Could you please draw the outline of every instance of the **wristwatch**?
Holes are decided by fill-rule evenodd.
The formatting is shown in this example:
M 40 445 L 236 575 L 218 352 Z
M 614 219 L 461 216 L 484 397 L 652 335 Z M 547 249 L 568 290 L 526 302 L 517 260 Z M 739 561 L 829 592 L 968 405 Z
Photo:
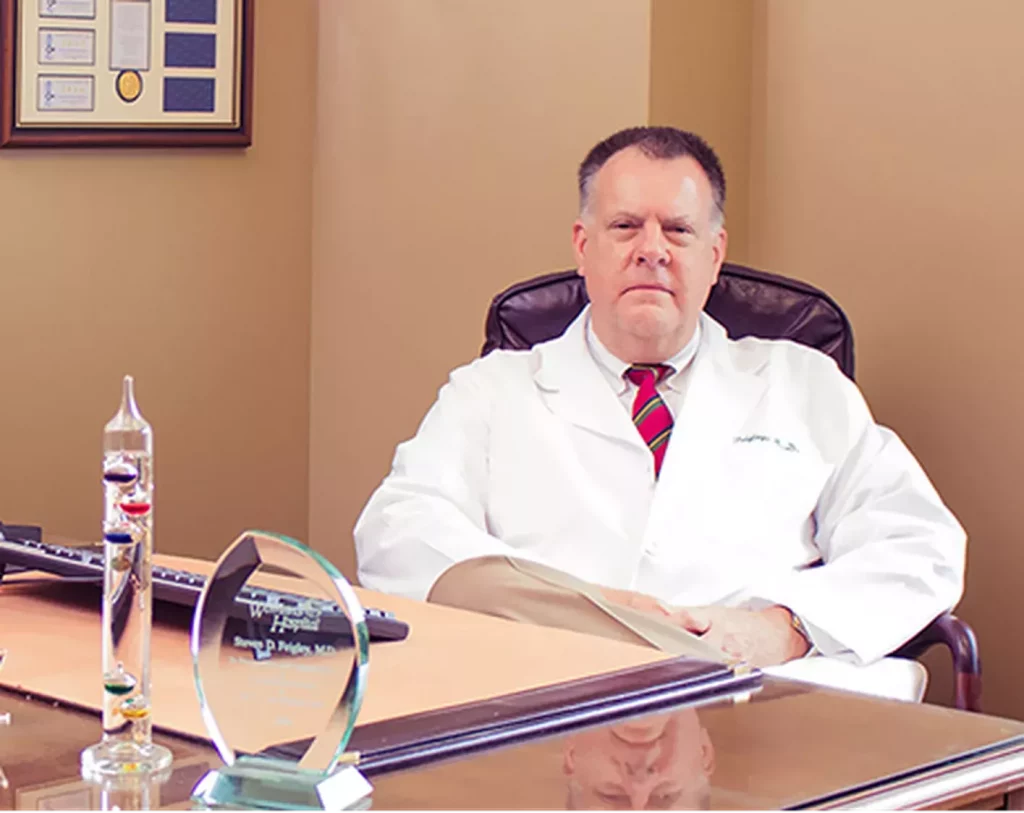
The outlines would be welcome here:
M 807 657 L 816 653 L 817 649 L 814 642 L 811 634 L 801 618 L 791 610 L 789 610 L 791 621 L 791 626 L 807 641 L 808 648 L 802 657 Z

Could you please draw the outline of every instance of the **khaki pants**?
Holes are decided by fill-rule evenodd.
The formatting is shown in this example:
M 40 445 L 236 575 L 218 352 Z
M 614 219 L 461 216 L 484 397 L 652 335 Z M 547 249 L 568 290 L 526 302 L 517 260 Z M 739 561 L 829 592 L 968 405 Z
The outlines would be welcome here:
M 428 596 L 428 601 L 517 621 L 571 630 L 658 649 L 672 655 L 682 655 L 726 663 L 732 659 L 699 637 L 663 619 L 604 599 L 599 587 L 544 565 L 503 556 L 487 556 L 464 561 L 452 566 L 437 579 Z M 783 677 L 900 700 L 921 701 L 927 683 L 927 671 L 916 661 L 887 658 L 864 667 L 831 658 L 811 657 L 768 668 L 762 671 Z
M 650 646 L 674 655 L 683 655 L 722 662 L 731 660 L 720 651 L 684 629 L 649 614 L 604 599 L 598 586 L 583 581 L 561 571 L 528 561 L 502 556 L 489 556 L 467 560 L 451 567 L 436 581 L 429 594 L 428 601 L 487 614 L 511 620 L 577 631 L 639 645 Z

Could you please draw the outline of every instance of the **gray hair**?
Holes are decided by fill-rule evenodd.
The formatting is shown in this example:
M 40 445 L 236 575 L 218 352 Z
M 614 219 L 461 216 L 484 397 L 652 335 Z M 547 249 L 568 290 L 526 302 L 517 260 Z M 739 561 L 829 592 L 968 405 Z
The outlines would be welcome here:
M 579 166 L 578 179 L 580 214 L 586 213 L 595 176 L 610 158 L 624 149 L 635 146 L 651 159 L 667 160 L 684 157 L 691 157 L 701 166 L 711 186 L 714 206 L 712 224 L 716 230 L 724 226 L 726 187 L 725 176 L 720 162 L 713 149 L 701 138 L 693 133 L 666 126 L 646 126 L 624 129 L 608 137 L 593 147 Z

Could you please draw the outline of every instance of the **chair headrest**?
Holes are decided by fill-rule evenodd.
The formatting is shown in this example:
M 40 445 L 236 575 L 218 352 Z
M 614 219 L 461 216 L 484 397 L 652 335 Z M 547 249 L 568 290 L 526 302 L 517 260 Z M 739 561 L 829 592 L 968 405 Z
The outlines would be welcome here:
M 844 312 L 825 292 L 806 283 L 738 265 L 725 263 L 704 309 L 736 339 L 746 336 L 773 339 L 789 339 L 817 349 L 833 357 L 845 374 L 852 379 L 854 375 L 853 331 Z M 487 316 L 482 356 L 495 349 L 524 349 L 562 334 L 589 301 L 583 279 L 573 269 L 544 275 L 512 285 L 493 298 Z

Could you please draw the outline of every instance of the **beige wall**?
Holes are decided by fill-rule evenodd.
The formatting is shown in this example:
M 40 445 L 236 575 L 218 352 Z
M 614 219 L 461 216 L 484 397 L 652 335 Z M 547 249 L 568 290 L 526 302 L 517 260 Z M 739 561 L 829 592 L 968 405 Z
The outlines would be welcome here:
M 1024 554 L 1017 514 L 1024 444 L 1019 418 L 1024 406 L 1019 346 L 1023 277 L 1019 272 L 1024 140 L 1024 73 L 1019 33 L 1024 27 L 1024 3 L 986 0 L 968 5 L 950 0 L 833 0 L 768 0 L 758 16 L 753 129 L 751 256 L 762 267 L 808 279 L 829 289 L 848 310 L 856 331 L 859 380 L 879 420 L 895 427 L 915 452 L 970 533 L 968 587 L 961 611 L 979 633 L 985 667 L 985 707 L 993 712 L 1024 718 L 1024 695 L 1019 691 L 1024 625 L 1016 595 Z
M 350 529 L 364 501 L 387 469 L 395 442 L 411 435 L 450 367 L 477 354 L 486 302 L 514 279 L 571 264 L 568 236 L 575 205 L 573 168 L 590 143 L 618 127 L 645 121 L 683 125 L 704 133 L 722 154 L 730 180 L 731 258 L 821 283 L 847 308 L 856 327 L 860 381 L 877 415 L 905 437 L 972 535 L 965 614 L 982 637 L 989 710 L 1024 717 L 1016 682 L 1021 621 L 1014 605 L 1014 574 L 1024 566 L 1011 507 L 1024 441 L 1015 421 L 1024 397 L 1016 375 L 1016 236 L 1023 213 L 1018 197 L 1024 72 L 1015 35 L 1024 25 L 1024 5 L 986 0 L 967 9 L 953 0 L 704 2 L 693 0 L 531 0 L 501 5 L 460 0 L 321 1 L 313 2 L 259 4 L 254 147 L 247 151 L 0 151 L 0 388 L 0 520 L 41 522 L 51 532 L 94 537 L 100 524 L 99 445 L 100 429 L 116 408 L 120 375 L 131 371 L 157 436 L 158 550 L 213 555 L 244 526 L 261 526 L 308 538 L 353 574 Z
M 310 527 L 313 544 L 354 573 L 351 530 L 362 505 L 388 470 L 395 443 L 412 435 L 451 367 L 472 359 L 480 348 L 485 307 L 493 294 L 515 280 L 571 265 L 570 228 L 575 211 L 574 168 L 590 145 L 617 128 L 647 121 L 650 3 L 613 0 L 524 0 L 503 4 L 470 0 L 377 0 L 363 4 L 321 0 L 317 140 L 314 152 L 313 309 Z
M 304 537 L 307 531 L 311 156 L 315 77 L 316 9 L 313 3 L 260 2 L 256 26 L 255 141 L 251 150 L 0 151 L 0 520 L 41 523 L 49 531 L 81 538 L 98 538 L 101 518 L 100 444 L 102 427 L 118 407 L 121 374 L 134 373 L 140 406 L 154 427 L 156 448 L 156 547 L 161 551 L 215 555 L 245 526 L 261 526 Z
M 751 140 L 751 111 L 754 3 L 750 0 L 652 0 L 652 23 L 650 73 L 650 124 L 677 126 L 701 134 L 718 153 L 727 177 L 727 227 L 729 235 L 728 259 L 742 263 L 749 261 L 749 240 Z

